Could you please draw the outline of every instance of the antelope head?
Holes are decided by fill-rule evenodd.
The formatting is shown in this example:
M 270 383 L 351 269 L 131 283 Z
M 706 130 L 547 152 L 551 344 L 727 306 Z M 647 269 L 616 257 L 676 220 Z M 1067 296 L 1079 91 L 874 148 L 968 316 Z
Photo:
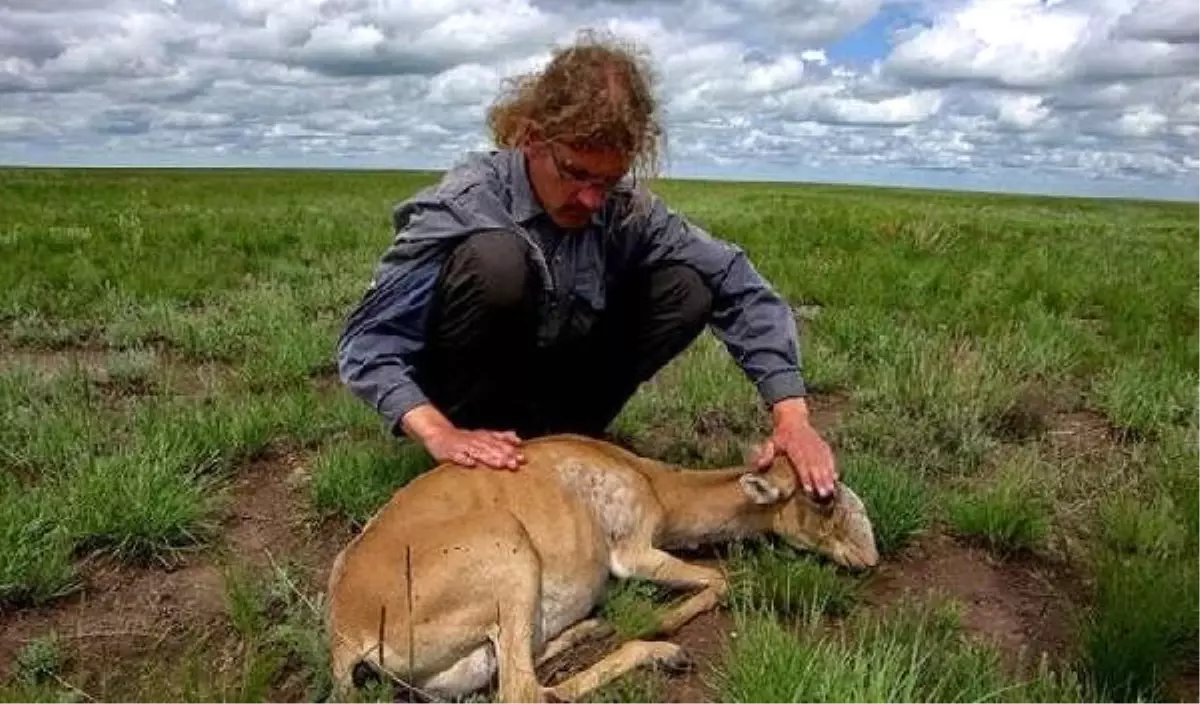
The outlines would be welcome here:
M 738 479 L 742 489 L 753 503 L 768 514 L 770 522 L 769 530 L 793 547 L 824 555 L 841 565 L 853 568 L 873 567 L 879 562 L 872 524 L 861 500 L 849 487 L 839 482 L 833 498 L 821 505 L 801 490 L 792 463 L 785 457 L 778 457 L 767 470 L 747 472 Z

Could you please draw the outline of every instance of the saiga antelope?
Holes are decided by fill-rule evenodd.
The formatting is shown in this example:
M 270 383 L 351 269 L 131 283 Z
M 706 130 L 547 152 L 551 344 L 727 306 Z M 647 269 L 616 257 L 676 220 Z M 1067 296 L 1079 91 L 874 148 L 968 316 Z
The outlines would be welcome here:
M 643 663 L 679 664 L 687 659 L 679 646 L 665 641 L 629 641 L 593 666 L 554 687 L 540 686 L 534 667 L 604 629 L 599 619 L 584 620 L 603 598 L 608 576 L 642 578 L 673 588 L 699 590 L 663 617 L 660 632 L 669 634 L 700 613 L 715 608 L 727 592 L 726 580 L 718 569 L 686 563 L 665 551 L 743 537 L 772 534 L 792 545 L 820 553 L 847 567 L 871 567 L 878 561 L 872 527 L 859 498 L 842 484 L 832 504 L 820 508 L 799 491 L 792 466 L 782 457 L 765 471 L 684 469 L 643 458 L 603 441 L 563 434 L 524 443 L 525 464 L 516 471 L 470 469 L 446 463 L 413 480 L 376 513 L 335 559 L 328 586 L 332 671 L 338 693 L 349 693 L 355 668 L 364 665 L 435 697 L 461 697 L 488 686 L 497 673 L 499 701 L 574 701 Z

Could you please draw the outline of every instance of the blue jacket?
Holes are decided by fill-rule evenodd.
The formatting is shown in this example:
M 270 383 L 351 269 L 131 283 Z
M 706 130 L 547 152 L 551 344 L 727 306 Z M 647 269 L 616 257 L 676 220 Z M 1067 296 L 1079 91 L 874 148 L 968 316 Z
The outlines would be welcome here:
M 453 246 L 475 232 L 499 229 L 515 232 L 529 241 L 545 295 L 540 319 L 539 344 L 548 345 L 569 335 L 583 334 L 604 307 L 606 286 L 621 270 L 678 262 L 692 267 L 713 292 L 714 306 L 710 326 L 767 404 L 806 393 L 800 370 L 798 332 L 791 308 L 754 269 L 739 246 L 716 239 L 667 207 L 659 197 L 641 188 L 617 187 L 586 229 L 564 233 L 548 219 L 532 192 L 521 151 L 503 150 L 472 154 L 448 171 L 438 184 L 423 189 L 393 209 L 394 239 L 380 260 L 366 292 L 349 315 L 337 344 L 339 375 L 352 393 L 374 408 L 392 428 L 407 411 L 429 400 L 411 377 L 416 353 L 423 347 L 430 302 L 442 262 Z M 557 243 L 548 258 L 544 244 Z

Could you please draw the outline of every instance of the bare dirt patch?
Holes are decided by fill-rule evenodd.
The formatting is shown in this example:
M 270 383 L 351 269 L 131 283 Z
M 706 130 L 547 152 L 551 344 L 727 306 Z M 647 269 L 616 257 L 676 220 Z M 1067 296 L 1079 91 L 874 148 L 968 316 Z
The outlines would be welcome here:
M 157 681 L 171 662 L 184 662 L 199 650 L 212 656 L 201 679 L 238 682 L 242 644 L 229 619 L 226 574 L 226 566 L 251 567 L 251 576 L 269 579 L 274 568 L 286 564 L 308 594 L 322 590 L 330 564 L 351 530 L 349 526 L 331 521 L 316 526 L 306 523 L 307 457 L 294 450 L 276 450 L 244 467 L 231 481 L 223 542 L 206 551 L 178 553 L 165 563 L 134 567 L 102 554 L 79 565 L 83 586 L 78 592 L 45 606 L 0 613 L 0 682 L 11 676 L 16 654 L 30 641 L 56 631 L 67 659 L 63 675 L 72 685 L 99 699 L 141 699 L 147 694 L 152 698 L 178 684 Z M 286 681 L 271 697 L 304 699 L 303 689 L 291 692 Z
M 1193 660 L 1183 672 L 1172 681 L 1168 691 L 1170 700 L 1178 702 L 1200 702 L 1200 666 Z
M 1055 411 L 1055 404 L 1044 388 L 1036 386 L 1027 386 L 1021 390 L 1014 404 L 997 418 L 995 433 L 999 438 L 1006 441 L 1017 442 L 1032 438 L 1040 438 L 1045 432 Z
M 692 658 L 694 667 L 686 674 L 669 679 L 664 693 L 664 702 L 718 702 L 714 679 L 726 653 L 726 647 L 733 630 L 733 622 L 727 610 L 719 609 L 700 615 L 680 629 L 670 640 L 682 646 Z
M 272 451 L 241 469 L 230 485 L 230 505 L 224 525 L 225 544 L 239 559 L 264 570 L 285 557 L 302 568 L 311 586 L 324 589 L 323 580 L 337 553 L 354 534 L 348 522 L 328 521 L 316 525 L 309 520 L 307 490 L 311 476 L 308 469 L 310 456 L 291 448 Z
M 1005 664 L 1011 671 L 1024 673 L 1044 654 L 1053 662 L 1069 654 L 1073 604 L 1077 603 L 1078 586 L 1065 569 L 1043 563 L 1033 558 L 998 560 L 981 549 L 961 545 L 948 537 L 937 535 L 909 549 L 898 560 L 882 564 L 868 582 L 862 598 L 867 606 L 883 607 L 906 598 L 949 597 L 963 606 L 962 624 L 969 635 L 998 646 Z
M 180 654 L 186 646 L 189 632 L 219 630 L 224 620 L 225 606 L 224 580 L 220 570 L 201 556 L 185 556 L 168 567 L 131 567 L 104 556 L 80 567 L 85 585 L 82 590 L 50 605 L 0 615 L 0 680 L 10 677 L 16 654 L 30 641 L 54 632 L 62 639 L 72 683 L 94 697 L 108 698 L 124 688 L 145 663 L 159 661 Z
M 1094 411 L 1081 410 L 1053 414 L 1048 420 L 1043 438 L 1049 450 L 1055 458 L 1105 457 L 1121 451 L 1118 434 L 1110 422 L 1102 415 Z
M 168 347 L 153 346 L 142 349 L 120 350 L 94 345 L 52 348 L 6 348 L 0 345 L 0 372 L 25 369 L 47 376 L 57 376 L 80 371 L 97 389 L 115 398 L 159 394 L 189 396 L 209 396 L 217 393 L 231 382 L 235 372 L 228 364 L 210 361 L 202 362 L 186 359 Z

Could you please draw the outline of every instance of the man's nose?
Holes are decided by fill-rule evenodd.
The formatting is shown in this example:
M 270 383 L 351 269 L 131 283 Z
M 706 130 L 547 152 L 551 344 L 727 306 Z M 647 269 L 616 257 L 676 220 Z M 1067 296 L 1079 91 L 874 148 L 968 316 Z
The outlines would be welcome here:
M 579 192 L 578 198 L 582 205 L 590 210 L 597 210 L 603 203 L 604 198 L 602 189 L 595 186 L 587 186 Z

